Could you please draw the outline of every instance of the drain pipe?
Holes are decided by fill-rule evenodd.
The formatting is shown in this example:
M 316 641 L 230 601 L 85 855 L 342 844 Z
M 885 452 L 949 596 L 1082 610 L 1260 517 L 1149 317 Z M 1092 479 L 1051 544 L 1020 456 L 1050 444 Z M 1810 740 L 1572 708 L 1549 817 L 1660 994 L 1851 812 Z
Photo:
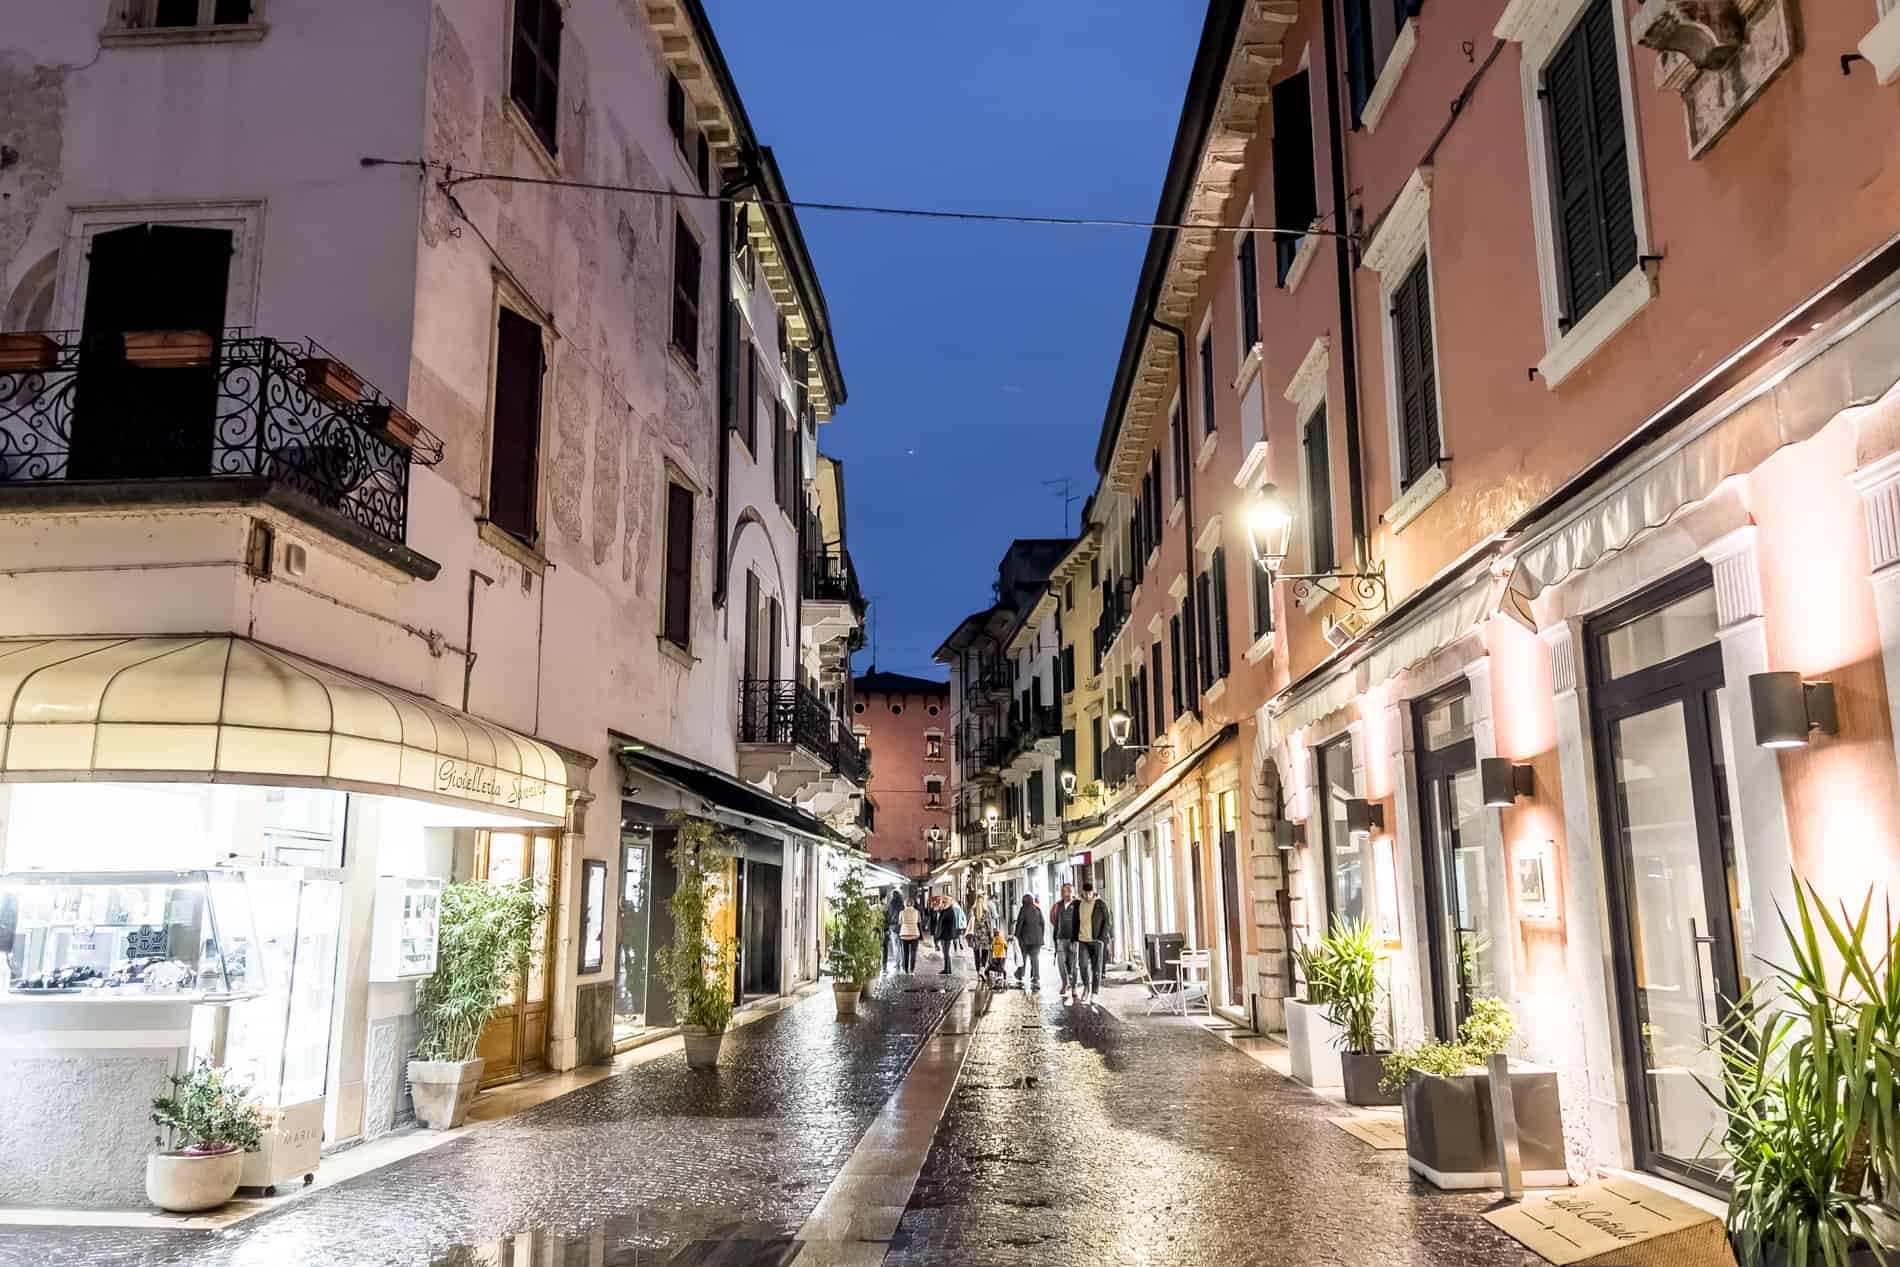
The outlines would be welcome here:
M 724 335 L 732 303 L 733 198 L 754 186 L 755 179 L 748 159 L 736 177 L 721 186 L 718 207 L 720 218 L 718 268 L 720 278 L 718 315 L 720 334 L 718 397 L 718 484 L 716 502 L 716 551 L 713 602 L 716 609 L 725 607 L 729 585 L 729 523 L 732 427 L 728 424 L 733 416 L 733 360 L 738 351 Z
M 1197 674 L 1205 676 L 1206 669 L 1198 647 L 1196 621 L 1195 520 L 1193 502 L 1194 469 L 1182 472 L 1184 507 L 1184 559 L 1188 584 L 1184 605 L 1184 643 L 1194 657 Z M 1173 336 L 1177 346 L 1180 408 L 1182 412 L 1182 440 L 1187 440 L 1188 414 L 1188 344 L 1185 330 L 1151 315 L 1149 319 L 1151 325 Z M 1191 711 L 1199 717 L 1201 690 L 1199 680 L 1189 683 L 1184 678 L 1184 685 L 1193 701 Z M 1183 460 L 1185 453 L 1177 452 L 1174 460 Z
M 1337 21 L 1332 3 L 1321 4 L 1324 64 L 1328 85 L 1328 122 L 1338 302 L 1341 327 L 1341 356 L 1344 381 L 1345 433 L 1355 567 L 1364 572 L 1370 561 L 1364 485 L 1359 390 L 1356 361 L 1356 321 L 1353 288 L 1353 246 L 1348 236 L 1345 155 L 1339 87 L 1341 80 L 1338 55 Z

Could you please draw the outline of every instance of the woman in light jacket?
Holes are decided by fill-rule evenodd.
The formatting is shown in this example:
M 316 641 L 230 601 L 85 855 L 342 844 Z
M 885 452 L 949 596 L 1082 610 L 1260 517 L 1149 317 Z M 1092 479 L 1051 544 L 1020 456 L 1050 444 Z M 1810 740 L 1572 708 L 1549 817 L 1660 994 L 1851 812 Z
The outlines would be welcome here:
M 918 946 L 922 930 L 921 916 L 914 899 L 907 901 L 898 918 L 898 932 L 901 948 L 901 968 L 903 972 L 910 973 L 915 971 Z
M 966 936 L 970 946 L 977 976 L 980 982 L 987 974 L 996 931 L 996 925 L 986 897 L 979 894 L 972 901 L 971 913 Z

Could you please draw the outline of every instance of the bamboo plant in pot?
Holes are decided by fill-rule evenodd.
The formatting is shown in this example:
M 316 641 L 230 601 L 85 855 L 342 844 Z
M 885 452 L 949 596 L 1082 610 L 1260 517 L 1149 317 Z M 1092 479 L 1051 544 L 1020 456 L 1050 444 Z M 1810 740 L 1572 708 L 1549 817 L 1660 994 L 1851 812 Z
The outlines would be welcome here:
M 677 874 L 677 889 L 667 903 L 674 920 L 673 942 L 656 953 L 655 962 L 681 1027 L 689 1069 L 715 1069 L 724 1034 L 732 1019 L 736 939 L 720 930 L 717 917 L 721 898 L 722 861 L 730 853 L 727 841 L 708 820 L 676 814 L 677 835 L 670 857 Z
M 475 1055 L 479 1040 L 508 984 L 527 969 L 535 952 L 535 930 L 546 911 L 528 881 L 507 884 L 472 881 L 447 886 L 441 894 L 437 969 L 421 982 L 417 999 L 421 1038 L 405 1070 L 418 1121 L 428 1129 L 445 1130 L 462 1125 L 478 1091 L 485 1060 Z
M 189 1212 L 213 1209 L 229 1201 L 239 1185 L 245 1151 L 257 1148 L 268 1123 L 267 1113 L 246 1088 L 231 1081 L 226 1070 L 200 1064 L 185 1074 L 170 1077 L 170 1093 L 153 1100 L 151 1120 L 159 1130 L 159 1151 L 148 1155 L 145 1184 L 148 1201 L 170 1212 Z
M 1380 1087 L 1381 1064 L 1387 1052 L 1380 1045 L 1378 1018 L 1381 991 L 1378 978 L 1379 934 L 1370 921 L 1337 919 L 1316 953 L 1307 959 L 1309 987 L 1324 1001 L 1322 1006 L 1328 1020 L 1337 1027 L 1345 1098 L 1353 1105 L 1397 1104 L 1397 1095 Z
M 855 1015 L 861 1000 L 878 969 L 880 956 L 879 940 L 882 936 L 882 914 L 874 897 L 864 886 L 861 868 L 853 866 L 840 880 L 834 897 L 828 958 L 828 968 L 833 978 L 834 999 L 839 1017 Z

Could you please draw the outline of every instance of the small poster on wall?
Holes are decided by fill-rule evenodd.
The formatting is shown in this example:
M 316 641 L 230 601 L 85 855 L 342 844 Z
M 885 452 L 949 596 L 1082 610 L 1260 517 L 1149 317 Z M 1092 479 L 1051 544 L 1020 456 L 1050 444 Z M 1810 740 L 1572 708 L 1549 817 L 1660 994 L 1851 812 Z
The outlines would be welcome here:
M 1514 859 L 1514 873 L 1515 895 L 1521 919 L 1551 919 L 1554 914 L 1552 864 L 1552 843 L 1546 841 L 1522 845 L 1517 849 Z
M 607 875 L 607 862 L 597 859 L 586 859 L 582 861 L 583 873 L 579 972 L 585 974 L 600 971 L 604 963 L 604 906 Z

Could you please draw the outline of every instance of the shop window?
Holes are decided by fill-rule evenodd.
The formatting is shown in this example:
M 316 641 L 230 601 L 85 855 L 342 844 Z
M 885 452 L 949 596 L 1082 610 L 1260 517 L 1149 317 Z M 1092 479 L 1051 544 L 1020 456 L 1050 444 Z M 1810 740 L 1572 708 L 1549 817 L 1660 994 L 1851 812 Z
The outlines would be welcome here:
M 1351 738 L 1347 735 L 1318 749 L 1319 795 L 1318 815 L 1325 857 L 1325 884 L 1329 919 L 1357 920 L 1369 917 L 1369 841 L 1363 836 L 1356 837 L 1347 830 L 1347 802 L 1356 796 Z
M 1425 876 L 1427 937 L 1435 1033 L 1448 1041 L 1470 1014 L 1472 1000 L 1494 993 L 1493 948 L 1488 926 L 1490 884 L 1482 832 L 1484 810 L 1478 772 L 1468 684 L 1461 679 L 1453 687 L 1420 701 L 1415 708 L 1417 766 L 1421 805 L 1421 854 Z
M 667 485 L 663 637 L 682 650 L 690 647 L 694 495 L 687 487 L 669 481 Z
M 550 155 L 557 149 L 558 90 L 562 16 L 560 0 L 515 0 L 509 93 Z
M 699 242 L 683 218 L 676 218 L 674 249 L 674 270 L 671 338 L 673 346 L 692 368 L 698 368 L 701 256 Z
M 504 306 L 498 312 L 495 377 L 487 517 L 492 524 L 525 543 L 534 544 L 538 531 L 538 454 L 542 417 L 543 384 L 546 366 L 541 325 Z

